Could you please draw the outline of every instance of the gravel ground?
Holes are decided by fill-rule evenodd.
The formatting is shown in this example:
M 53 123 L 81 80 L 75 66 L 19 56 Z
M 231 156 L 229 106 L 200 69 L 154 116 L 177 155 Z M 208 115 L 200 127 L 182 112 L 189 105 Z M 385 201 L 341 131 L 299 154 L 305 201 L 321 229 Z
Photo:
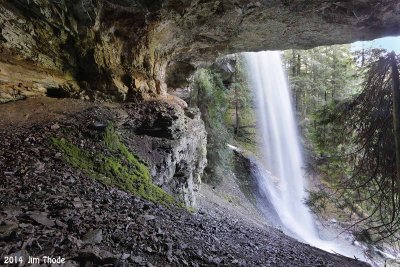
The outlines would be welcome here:
M 223 211 L 215 212 L 212 205 L 204 206 L 194 213 L 181 209 L 164 207 L 136 197 L 125 192 L 100 184 L 66 163 L 60 154 L 51 144 L 51 136 L 75 133 L 86 142 L 91 142 L 87 137 L 80 135 L 81 129 L 88 127 L 87 123 L 94 120 L 103 113 L 105 117 L 111 108 L 102 105 L 92 108 L 93 104 L 88 104 L 89 109 L 85 111 L 81 104 L 78 114 L 71 111 L 63 112 L 61 107 L 56 113 L 63 116 L 52 116 L 45 107 L 41 113 L 41 120 L 32 119 L 33 113 L 29 113 L 30 119 L 17 121 L 10 123 L 1 122 L 0 139 L 0 264 L 5 264 L 5 256 L 14 256 L 25 261 L 18 266 L 35 266 L 27 263 L 28 256 L 35 257 L 47 256 L 64 258 L 67 263 L 61 266 L 342 266 L 369 266 L 362 262 L 325 252 L 299 242 L 274 229 L 260 223 L 251 223 L 239 216 L 225 215 Z M 76 100 L 64 100 L 55 104 L 51 100 L 42 105 L 67 104 L 76 105 Z M 10 110 L 6 104 L 0 109 L 0 118 L 5 118 Z M 35 107 L 33 102 L 20 102 L 21 108 L 26 103 Z M 17 114 L 15 118 L 25 118 Z M 42 262 L 40 266 L 50 265 Z

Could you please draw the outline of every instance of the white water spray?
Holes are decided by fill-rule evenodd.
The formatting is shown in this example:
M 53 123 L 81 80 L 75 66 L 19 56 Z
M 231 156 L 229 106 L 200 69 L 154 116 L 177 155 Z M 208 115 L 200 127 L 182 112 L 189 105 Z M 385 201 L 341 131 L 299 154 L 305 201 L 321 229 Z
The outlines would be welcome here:
M 284 227 L 293 235 L 302 241 L 327 251 L 334 251 L 351 257 L 355 254 L 340 251 L 333 242 L 325 241 L 320 238 L 310 211 L 304 203 L 306 196 L 305 186 L 303 176 L 303 161 L 302 150 L 299 139 L 299 135 L 293 110 L 286 76 L 282 64 L 279 52 L 244 53 L 247 64 L 249 81 L 255 96 L 259 134 L 262 139 L 263 167 L 271 173 L 265 171 L 259 178 L 259 185 L 261 190 L 267 193 L 270 201 Z

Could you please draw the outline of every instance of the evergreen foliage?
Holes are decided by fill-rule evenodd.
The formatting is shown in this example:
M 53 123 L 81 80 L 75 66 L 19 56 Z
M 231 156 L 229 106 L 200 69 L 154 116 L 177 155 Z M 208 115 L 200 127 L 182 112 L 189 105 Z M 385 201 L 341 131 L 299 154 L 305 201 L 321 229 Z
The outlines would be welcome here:
M 208 134 L 207 141 L 207 156 L 208 162 L 203 179 L 206 183 L 217 184 L 227 175 L 231 175 L 232 167 L 232 150 L 228 148 L 227 144 L 231 144 L 240 143 L 240 146 L 251 150 L 255 150 L 255 120 L 251 93 L 248 86 L 246 75 L 245 64 L 240 55 L 235 55 L 233 59 L 235 71 L 229 79 L 223 80 L 217 67 L 200 69 L 195 74 L 192 85 L 193 87 L 189 103 L 190 105 L 199 107 Z
M 295 106 L 301 120 L 307 119 L 321 106 L 331 101 L 339 100 L 355 92 L 359 89 L 358 84 L 360 82 L 356 77 L 356 67 L 350 47 L 350 45 L 336 45 L 338 46 L 319 47 L 308 50 L 289 50 L 284 53 L 284 58 L 291 88 L 292 87 Z
M 317 151 L 323 160 L 320 169 L 329 177 L 336 189 L 340 190 L 342 200 L 350 202 L 352 206 L 360 207 L 362 211 L 362 220 L 374 242 L 389 237 L 396 238 L 400 228 L 400 195 L 398 175 L 396 164 L 396 152 L 395 138 L 397 134 L 394 128 L 393 105 L 394 101 L 393 88 L 393 69 L 391 57 L 383 50 L 372 50 L 358 53 L 358 58 L 360 73 L 364 75 L 364 79 L 361 92 L 344 101 L 336 101 L 322 107 L 319 111 L 315 113 L 314 122 L 317 127 L 311 131 L 311 137 L 316 145 Z
M 204 123 L 208 134 L 207 139 L 207 156 L 208 164 L 205 170 L 205 175 L 203 178 L 204 181 L 212 184 L 218 183 L 227 173 L 230 169 L 232 153 L 227 146 L 227 143 L 231 140 L 232 134 L 229 129 L 228 121 L 229 98 L 229 90 L 225 87 L 219 74 L 214 72 L 210 69 L 201 69 L 196 74 L 194 78 L 193 88 L 191 99 L 191 103 L 197 105 L 201 112 Z
M 248 83 L 244 59 L 240 55 L 236 55 L 236 65 L 234 77 L 231 87 L 230 101 L 231 105 L 230 109 L 231 115 L 231 124 L 233 125 L 234 141 L 240 144 L 240 146 L 248 150 L 255 152 L 257 151 L 255 136 L 256 138 L 256 121 L 254 109 L 253 96 Z

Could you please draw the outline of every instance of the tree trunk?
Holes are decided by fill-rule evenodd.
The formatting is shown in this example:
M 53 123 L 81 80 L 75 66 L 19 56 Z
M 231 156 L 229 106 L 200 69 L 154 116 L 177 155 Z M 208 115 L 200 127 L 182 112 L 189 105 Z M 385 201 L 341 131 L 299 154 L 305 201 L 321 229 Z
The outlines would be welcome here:
M 397 65 L 396 55 L 393 51 L 390 55 L 391 66 L 392 70 L 392 79 L 393 101 L 393 118 L 394 130 L 395 140 L 396 158 L 397 180 L 397 189 L 400 193 L 400 92 L 399 71 Z
M 295 52 L 296 51 L 292 50 L 292 75 L 295 76 L 296 76 L 296 57 Z
M 331 96 L 332 100 L 334 100 L 336 96 L 337 84 L 337 56 L 335 50 L 333 50 L 332 59 L 332 63 L 333 63 L 332 67 L 333 71 L 332 76 L 332 87 Z
M 235 125 L 234 134 L 237 136 L 239 136 L 240 125 L 239 110 L 240 106 L 238 92 L 237 75 L 237 71 L 234 72 L 234 87 L 235 87 L 234 91 L 235 95 Z M 238 62 L 237 57 L 237 55 L 235 55 L 236 62 Z M 235 69 L 237 70 L 237 68 Z
M 300 76 L 301 70 L 301 56 L 300 54 L 301 53 L 297 54 L 297 76 Z
M 238 136 L 239 136 L 240 125 L 239 108 L 239 104 L 237 100 L 236 99 L 235 107 L 235 111 L 236 115 L 235 113 L 236 118 L 235 129 L 234 133 Z

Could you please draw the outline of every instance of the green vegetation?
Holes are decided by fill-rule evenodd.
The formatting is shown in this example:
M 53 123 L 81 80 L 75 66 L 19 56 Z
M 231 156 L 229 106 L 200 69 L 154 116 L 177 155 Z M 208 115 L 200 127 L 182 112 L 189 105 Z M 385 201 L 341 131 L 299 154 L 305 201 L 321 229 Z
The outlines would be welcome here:
M 312 163 L 320 175 L 322 184 L 326 187 L 326 192 L 321 191 L 311 192 L 307 202 L 318 214 L 336 205 L 339 217 L 344 209 L 350 218 L 362 222 L 357 229 L 364 234 L 368 234 L 370 241 L 378 241 L 385 238 L 397 240 L 400 228 L 400 161 L 396 162 L 400 153 L 395 137 L 399 135 L 400 126 L 399 113 L 395 112 L 395 102 L 400 108 L 400 96 L 396 100 L 394 86 L 399 79 L 397 72 L 399 61 L 396 55 L 377 49 L 350 52 L 348 46 L 334 46 L 329 48 L 321 47 L 306 51 L 286 51 L 287 70 L 295 93 L 295 102 L 298 113 L 303 122 L 303 129 L 314 158 Z
M 317 121 L 322 128 L 328 128 L 332 134 L 330 137 L 314 133 L 313 139 L 319 152 L 326 153 L 329 157 L 325 164 L 320 165 L 327 174 L 335 178 L 335 187 L 341 191 L 343 200 L 349 201 L 355 209 L 359 208 L 366 214 L 362 217 L 373 241 L 397 236 L 400 230 L 400 166 L 396 162 L 400 154 L 395 139 L 400 135 L 396 127 L 400 129 L 399 121 L 395 103 L 400 103 L 400 94 L 396 97 L 395 83 L 399 88 L 398 61 L 395 55 L 390 55 L 382 51 L 368 51 L 363 54 L 368 58 L 360 68 L 360 73 L 365 74 L 361 92 L 346 100 L 335 103 L 331 109 L 316 115 Z
M 309 120 L 313 113 L 320 107 L 332 101 L 343 99 L 355 93 L 360 89 L 359 85 L 360 81 L 356 75 L 356 64 L 353 53 L 351 52 L 350 45 L 335 45 L 337 46 L 319 47 L 308 50 L 292 50 L 284 52 L 284 58 L 291 88 L 292 87 L 295 106 L 300 120 Z
M 143 162 L 124 145 L 112 126 L 108 126 L 105 132 L 102 144 L 100 144 L 104 153 L 89 151 L 83 149 L 71 143 L 65 139 L 52 139 L 54 145 L 63 153 L 65 158 L 68 163 L 84 172 L 86 174 L 104 184 L 112 186 L 131 193 L 153 202 L 161 203 L 168 206 L 177 204 L 174 198 L 159 187 L 153 184 L 148 168 L 144 162 Z
M 196 105 L 200 109 L 205 126 L 208 134 L 207 141 L 207 154 L 208 164 L 205 170 L 204 181 L 212 184 L 216 184 L 226 176 L 231 167 L 231 161 L 232 153 L 227 146 L 227 144 L 232 137 L 228 122 L 229 95 L 230 91 L 225 87 L 219 74 L 214 72 L 210 69 L 202 69 L 197 72 L 194 81 L 194 89 L 191 98 L 191 104 Z
M 325 191 L 321 190 L 322 191 L 308 191 L 309 196 L 308 197 L 305 201 L 305 204 L 308 206 L 313 207 L 313 211 L 318 214 L 322 214 L 322 213 L 326 212 L 327 206 L 327 201 L 329 198 L 329 197 Z
M 257 151 L 255 139 L 256 134 L 255 119 L 251 93 L 248 87 L 243 59 L 237 54 L 233 61 L 235 65 L 235 72 L 228 78 L 222 79 L 221 71 L 216 67 L 198 70 L 194 78 L 193 89 L 189 102 L 190 106 L 197 106 L 200 110 L 208 133 L 207 152 L 208 165 L 205 170 L 204 181 L 211 184 L 218 184 L 225 176 L 230 175 L 233 168 L 233 164 L 232 159 L 233 155 L 227 144 L 238 145 L 243 148 L 252 151 Z
M 234 129 L 233 144 L 242 148 L 255 154 L 259 154 L 256 138 L 256 117 L 254 109 L 253 96 L 251 91 L 248 85 L 246 69 L 245 68 L 245 63 L 242 57 L 237 56 L 234 80 L 233 84 L 231 85 L 233 92 L 230 96 L 231 100 L 230 101 L 231 105 L 229 111 L 231 115 L 230 118 L 230 123 Z
M 394 70 L 398 63 L 393 63 L 397 57 L 388 55 L 380 50 L 351 52 L 349 44 L 340 46 L 320 47 L 308 50 L 292 50 L 284 52 L 284 57 L 291 87 L 294 93 L 294 102 L 306 142 L 305 146 L 311 154 L 310 164 L 320 177 L 318 189 L 309 193 L 309 199 L 305 202 L 312 207 L 316 213 L 325 213 L 349 221 L 358 220 L 362 222 L 358 228 L 363 234 L 367 233 L 373 241 L 389 237 L 398 236 L 400 221 L 400 174 L 400 160 L 396 161 L 400 156 L 400 138 L 395 138 L 400 133 L 400 90 L 398 100 L 395 100 L 392 82 L 397 75 Z M 227 147 L 228 142 L 257 154 L 256 123 L 251 94 L 248 88 L 243 61 L 236 55 L 235 66 L 236 71 L 228 80 L 224 80 L 216 68 L 202 69 L 196 73 L 190 103 L 200 108 L 208 135 L 208 164 L 205 181 L 209 183 L 216 183 L 232 172 L 239 173 L 235 169 L 236 163 L 232 161 L 232 153 Z M 393 104 L 398 103 L 397 114 Z
M 360 91 L 360 84 L 361 80 L 357 75 L 358 68 L 353 54 L 350 49 L 350 45 L 338 45 L 327 47 L 319 47 L 308 50 L 293 50 L 285 51 L 284 58 L 287 72 L 289 76 L 289 82 L 293 92 L 294 103 L 306 140 L 306 146 L 311 153 L 313 161 L 309 163 L 315 168 L 320 176 L 320 181 L 327 191 L 319 190 L 309 192 L 309 197 L 306 202 L 316 213 L 335 212 L 338 217 L 344 216 L 343 211 L 354 210 L 353 206 L 348 204 L 354 202 L 349 192 L 334 193 L 339 188 L 342 177 L 351 175 L 351 162 L 342 159 L 344 154 L 353 146 L 349 141 L 353 136 L 347 134 L 343 126 L 335 123 L 331 115 L 340 103 Z

